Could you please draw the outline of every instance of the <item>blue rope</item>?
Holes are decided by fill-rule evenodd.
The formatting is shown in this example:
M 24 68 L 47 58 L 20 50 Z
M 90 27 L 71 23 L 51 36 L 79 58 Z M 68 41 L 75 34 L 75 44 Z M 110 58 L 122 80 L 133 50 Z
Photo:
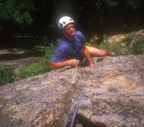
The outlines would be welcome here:
M 70 127 L 73 127 L 76 115 L 77 112 L 80 104 L 81 98 L 84 92 L 85 88 L 85 86 L 84 86 L 81 91 L 80 95 L 78 99 L 78 103 L 77 104 L 72 118 L 72 123 L 71 121 Z

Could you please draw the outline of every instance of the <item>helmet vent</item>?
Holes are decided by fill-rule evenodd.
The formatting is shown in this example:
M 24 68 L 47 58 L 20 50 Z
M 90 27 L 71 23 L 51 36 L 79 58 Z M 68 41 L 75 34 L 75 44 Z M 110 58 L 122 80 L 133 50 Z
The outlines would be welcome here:
M 60 25 L 61 29 L 63 26 L 61 22 Z
M 67 22 L 63 22 L 64 26 L 66 23 Z

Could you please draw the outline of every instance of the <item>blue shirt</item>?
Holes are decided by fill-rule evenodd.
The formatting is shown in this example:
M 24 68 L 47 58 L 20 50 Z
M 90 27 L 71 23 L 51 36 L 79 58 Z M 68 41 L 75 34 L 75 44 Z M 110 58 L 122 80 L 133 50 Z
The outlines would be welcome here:
M 55 54 L 52 60 L 53 63 L 65 61 L 64 60 L 74 59 L 74 58 L 79 60 L 82 61 L 85 57 L 84 53 L 83 52 L 83 51 L 85 44 L 86 39 L 84 35 L 79 31 L 76 31 L 76 34 L 74 40 L 70 41 L 65 38 L 61 40 L 61 41 L 58 46 Z

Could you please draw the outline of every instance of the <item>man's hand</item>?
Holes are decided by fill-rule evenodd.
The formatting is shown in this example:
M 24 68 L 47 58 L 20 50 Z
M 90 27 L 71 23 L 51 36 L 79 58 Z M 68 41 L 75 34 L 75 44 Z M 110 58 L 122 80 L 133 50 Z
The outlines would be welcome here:
M 55 63 L 51 63 L 51 68 L 54 69 L 63 68 L 61 67 L 70 66 L 75 67 L 79 65 L 80 61 L 76 59 L 70 59 L 72 60 L 68 60 L 60 62 Z
M 72 60 L 68 60 L 69 64 L 69 65 L 74 67 L 79 65 L 80 61 L 76 59 L 70 59 Z
M 89 66 L 92 68 L 96 67 L 95 66 L 94 62 L 93 64 L 92 62 Z

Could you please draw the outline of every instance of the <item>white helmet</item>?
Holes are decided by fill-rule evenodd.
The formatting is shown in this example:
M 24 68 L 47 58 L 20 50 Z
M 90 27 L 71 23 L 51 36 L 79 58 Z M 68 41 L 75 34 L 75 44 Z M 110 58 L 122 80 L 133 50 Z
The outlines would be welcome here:
M 61 30 L 62 29 L 67 25 L 71 23 L 75 23 L 73 19 L 71 17 L 65 16 L 61 18 L 60 19 L 58 22 L 58 26 Z

